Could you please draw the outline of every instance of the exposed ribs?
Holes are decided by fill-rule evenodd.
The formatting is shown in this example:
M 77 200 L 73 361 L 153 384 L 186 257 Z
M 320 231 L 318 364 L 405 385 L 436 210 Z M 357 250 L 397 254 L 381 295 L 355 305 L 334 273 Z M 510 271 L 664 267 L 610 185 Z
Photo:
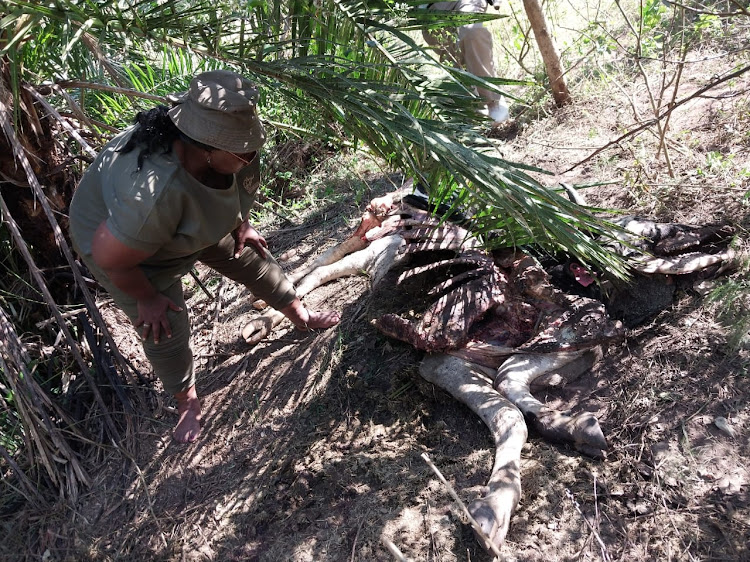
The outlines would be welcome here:
M 386 314 L 375 321 L 376 327 L 386 335 L 408 343 L 416 348 L 429 352 L 444 351 L 461 347 L 469 341 L 469 330 L 474 323 L 485 314 L 502 299 L 502 293 L 496 292 L 495 275 L 488 275 L 470 281 L 460 285 L 443 295 L 427 309 L 420 320 L 410 321 L 396 314 Z

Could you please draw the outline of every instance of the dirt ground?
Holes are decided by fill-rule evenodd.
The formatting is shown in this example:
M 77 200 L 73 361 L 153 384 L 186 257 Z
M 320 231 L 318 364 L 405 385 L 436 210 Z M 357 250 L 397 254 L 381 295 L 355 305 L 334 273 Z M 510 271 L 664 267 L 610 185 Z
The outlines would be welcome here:
M 256 314 L 246 290 L 200 269 L 200 277 L 215 298 L 209 298 L 193 281 L 186 279 L 205 424 L 198 443 L 183 446 L 170 440 L 177 413 L 168 399 L 154 389 L 152 411 L 144 412 L 136 432 L 140 447 L 135 461 L 104 464 L 76 513 L 35 522 L 50 560 L 147 560 L 372 561 L 393 559 L 382 543 L 388 538 L 412 561 L 491 561 L 479 547 L 458 506 L 419 455 L 426 452 L 466 503 L 480 495 L 492 465 L 494 451 L 488 430 L 473 413 L 417 375 L 420 353 L 377 332 L 370 322 L 383 303 L 375 301 L 367 277 L 346 278 L 322 287 L 305 299 L 309 306 L 338 309 L 344 318 L 338 327 L 318 333 L 301 333 L 284 324 L 261 344 L 250 349 L 236 337 L 244 321 Z M 694 292 L 682 292 L 674 305 L 629 333 L 625 343 L 610 348 L 591 374 L 536 395 L 559 408 L 595 412 L 611 447 L 606 461 L 596 461 L 531 434 L 522 452 L 522 496 L 503 549 L 504 559 L 523 561 L 603 560 L 750 560 L 750 355 L 750 343 L 734 348 L 726 344 L 732 328 L 719 320 L 718 309 Z M 668 146 L 676 178 L 671 178 L 649 132 L 612 147 L 587 163 L 566 171 L 635 122 L 634 113 L 616 88 L 577 100 L 572 106 L 533 117 L 514 108 L 516 119 L 499 130 L 506 159 L 541 166 L 555 175 L 540 178 L 551 186 L 559 180 L 577 184 L 613 182 L 584 191 L 590 203 L 687 223 L 733 220 L 744 238 L 749 213 L 743 197 L 750 187 L 750 108 L 746 80 L 726 87 L 720 96 L 699 99 L 673 116 Z M 348 235 L 370 197 L 384 193 L 402 178 L 368 173 L 362 176 L 368 186 L 364 197 L 343 181 L 335 195 L 286 229 L 272 223 L 261 225 L 275 255 L 288 257 L 282 265 L 292 270 Z M 102 306 L 123 352 L 148 375 L 135 334 L 106 301 Z M 711 76 L 707 69 L 683 87 L 687 93 Z M 645 96 L 633 86 L 633 98 L 645 115 Z M 713 420 L 726 417 L 734 437 L 719 429 Z

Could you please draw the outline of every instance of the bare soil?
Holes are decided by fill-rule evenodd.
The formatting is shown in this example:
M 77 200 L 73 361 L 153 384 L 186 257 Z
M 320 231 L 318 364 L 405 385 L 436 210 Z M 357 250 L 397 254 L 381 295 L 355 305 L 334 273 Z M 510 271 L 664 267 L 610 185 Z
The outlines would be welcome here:
M 470 411 L 417 375 L 418 351 L 380 335 L 370 323 L 383 303 L 375 300 L 367 277 L 348 278 L 328 284 L 305 299 L 309 306 L 340 309 L 343 319 L 336 329 L 302 334 L 285 324 L 253 349 L 237 340 L 243 322 L 255 314 L 248 291 L 201 269 L 200 276 L 215 298 L 186 278 L 205 424 L 198 443 L 181 446 L 170 439 L 177 413 L 155 383 L 152 411 L 144 411 L 135 430 L 141 447 L 134 461 L 104 463 L 75 515 L 53 513 L 29 522 L 49 560 L 150 560 L 369 561 L 393 559 L 382 543 L 388 538 L 411 560 L 482 562 L 492 558 L 480 549 L 454 500 L 419 456 L 426 452 L 466 503 L 479 495 L 491 468 L 494 453 L 489 432 Z M 717 308 L 694 292 L 683 292 L 673 306 L 629 333 L 625 343 L 611 348 L 589 375 L 537 394 L 560 409 L 594 411 L 611 446 L 607 460 L 597 462 L 531 434 L 522 454 L 523 494 L 502 553 L 507 560 L 750 560 L 750 357 L 746 348 L 727 345 L 732 326 L 722 323 Z M 567 170 L 633 125 L 637 118 L 616 87 L 578 100 L 571 106 L 532 117 L 514 108 L 516 119 L 497 131 L 505 158 L 551 170 L 552 176 L 539 176 L 546 184 L 612 182 L 584 191 L 591 204 L 641 213 L 659 219 L 699 223 L 730 219 L 745 236 L 750 155 L 748 82 L 745 78 L 674 113 L 668 143 L 675 178 L 671 178 L 651 132 L 621 141 L 585 164 Z M 276 256 L 285 256 L 284 267 L 295 268 L 347 236 L 370 197 L 387 192 L 400 176 L 363 175 L 370 191 L 355 201 L 352 185 L 341 183 L 332 197 L 289 228 L 261 225 Z M 105 302 L 103 308 L 123 352 L 146 374 L 150 372 L 135 335 L 119 313 Z M 684 91 L 701 86 L 712 72 L 708 67 L 694 72 Z M 647 116 L 645 92 L 632 91 L 636 106 Z M 728 419 L 734 438 L 715 425 L 718 416 Z

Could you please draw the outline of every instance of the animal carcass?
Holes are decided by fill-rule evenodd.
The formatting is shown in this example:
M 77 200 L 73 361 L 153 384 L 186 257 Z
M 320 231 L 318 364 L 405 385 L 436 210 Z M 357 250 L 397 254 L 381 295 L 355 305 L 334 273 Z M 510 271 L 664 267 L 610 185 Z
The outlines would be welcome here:
M 576 375 L 592 367 L 606 346 L 624 339 L 624 324 L 611 318 L 602 300 L 560 291 L 535 258 L 512 249 L 491 253 L 482 250 L 466 229 L 431 217 L 428 213 L 405 205 L 399 192 L 372 201 L 353 237 L 325 254 L 295 277 L 299 296 L 332 279 L 367 271 L 376 286 L 395 265 L 407 266 L 395 282 L 404 288 L 417 283 L 425 304 L 421 310 L 411 310 L 408 316 L 396 311 L 380 316 L 374 323 L 381 332 L 426 352 L 419 371 L 425 379 L 441 387 L 478 414 L 491 431 L 496 447 L 495 461 L 485 495 L 472 502 L 469 509 L 483 531 L 477 537 L 486 548 L 502 544 L 521 493 L 520 453 L 527 436 L 526 422 L 549 440 L 568 442 L 584 454 L 599 458 L 606 456 L 607 442 L 595 417 L 589 413 L 574 415 L 555 411 L 533 397 L 528 387 L 536 379 L 550 373 Z M 638 266 L 643 274 L 666 267 L 674 274 L 686 263 L 674 250 L 668 257 L 639 257 Z M 271 313 L 253 321 L 242 332 L 251 343 L 264 337 L 284 317 Z M 669 246 L 667 229 L 657 226 L 655 231 L 663 234 L 656 243 L 664 247 L 698 249 L 686 241 L 701 239 L 691 227 L 671 229 L 681 241 Z M 694 271 L 696 264 L 722 263 L 732 258 L 728 253 L 695 254 L 688 261 Z M 639 226 L 632 239 L 622 241 L 624 248 L 646 239 L 646 227 Z M 730 231 L 719 228 L 709 237 L 726 239 Z

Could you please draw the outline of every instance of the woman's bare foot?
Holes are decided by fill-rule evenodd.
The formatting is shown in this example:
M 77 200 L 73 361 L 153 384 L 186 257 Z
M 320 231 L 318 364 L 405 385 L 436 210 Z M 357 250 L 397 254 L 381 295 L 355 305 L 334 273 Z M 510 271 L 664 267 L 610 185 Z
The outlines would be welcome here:
M 292 321 L 296 328 L 300 330 L 319 329 L 326 329 L 339 323 L 340 319 L 340 314 L 336 311 L 330 310 L 316 311 L 312 311 L 306 308 L 297 297 L 292 304 L 280 310 L 281 313 Z
M 185 391 L 175 394 L 178 405 L 179 420 L 173 434 L 175 440 L 182 443 L 194 442 L 198 438 L 201 428 L 201 405 L 194 386 Z
M 297 328 L 302 330 L 309 329 L 325 329 L 334 326 L 340 322 L 340 315 L 337 311 L 329 310 L 324 310 L 320 311 L 309 311 L 309 318 L 305 326 L 296 326 Z

